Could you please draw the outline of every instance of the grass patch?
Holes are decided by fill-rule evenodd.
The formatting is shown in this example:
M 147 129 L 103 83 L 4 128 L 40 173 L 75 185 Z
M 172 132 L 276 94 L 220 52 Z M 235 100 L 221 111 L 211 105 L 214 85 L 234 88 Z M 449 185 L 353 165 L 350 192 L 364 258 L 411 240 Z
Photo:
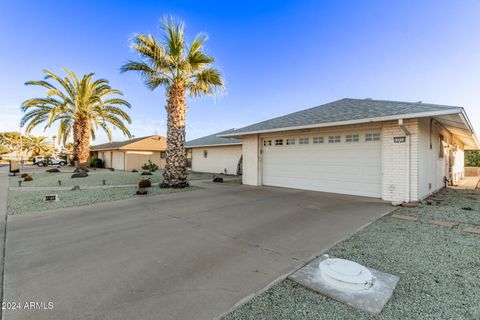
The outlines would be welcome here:
M 381 314 L 375 317 L 323 296 L 289 280 L 285 280 L 226 316 L 225 320 L 283 319 L 408 319 L 480 319 L 480 306 L 478 298 L 480 294 L 480 253 L 480 235 L 462 233 L 461 228 L 465 225 L 452 229 L 447 229 L 420 222 L 402 221 L 387 216 L 377 221 L 348 239 L 334 246 L 328 251 L 330 255 L 353 260 L 370 267 L 400 276 L 400 280 L 393 297 L 387 304 Z M 480 222 L 479 204 L 468 196 L 478 197 L 480 192 L 469 190 L 445 190 L 435 195 L 444 200 L 442 205 L 436 206 L 423 205 L 414 209 L 401 208 L 395 213 L 419 215 L 421 221 L 432 218 L 462 223 L 476 223 Z M 465 205 L 472 207 L 473 211 L 460 210 Z
M 54 209 L 80 206 L 103 202 L 107 202 L 131 198 L 145 197 L 145 195 L 139 196 L 134 193 L 138 190 L 134 187 L 125 187 L 123 188 L 97 189 L 70 191 L 71 190 L 61 191 L 20 191 L 14 192 L 10 191 L 8 195 L 7 206 L 7 211 L 9 215 L 25 214 L 28 213 Z M 149 188 L 147 196 L 151 196 L 171 193 L 191 191 L 197 189 L 196 187 L 191 187 L 183 189 L 171 189 L 159 188 L 158 186 Z M 54 202 L 43 202 L 43 197 L 48 194 L 57 193 L 60 201 Z

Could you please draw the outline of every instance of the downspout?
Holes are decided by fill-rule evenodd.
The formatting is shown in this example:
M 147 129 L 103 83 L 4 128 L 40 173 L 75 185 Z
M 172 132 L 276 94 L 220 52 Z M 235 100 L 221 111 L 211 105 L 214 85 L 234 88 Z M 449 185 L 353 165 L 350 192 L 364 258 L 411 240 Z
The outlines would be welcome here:
M 405 197 L 405 202 L 410 202 L 411 198 L 410 196 L 411 184 L 410 179 L 411 181 L 411 134 L 409 130 L 405 127 L 403 119 L 399 119 L 398 124 L 400 128 L 404 133 L 407 137 L 406 154 L 405 168 L 406 176 L 405 188 L 406 192 Z

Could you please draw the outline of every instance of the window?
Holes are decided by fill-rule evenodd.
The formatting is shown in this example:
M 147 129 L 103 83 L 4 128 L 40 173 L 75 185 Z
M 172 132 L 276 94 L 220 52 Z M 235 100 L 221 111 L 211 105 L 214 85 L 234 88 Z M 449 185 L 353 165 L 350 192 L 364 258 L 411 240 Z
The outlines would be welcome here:
M 264 146 L 271 146 L 272 144 L 272 140 L 264 140 L 263 143 Z
M 316 144 L 323 144 L 324 142 L 324 137 L 320 136 L 316 136 L 318 137 L 313 137 L 313 143 Z
M 302 137 L 304 138 L 299 138 L 299 144 L 309 144 L 309 138 L 307 137 Z
M 366 133 L 365 136 L 365 141 L 380 141 L 380 133 Z
M 439 135 L 439 158 L 443 159 L 444 157 L 444 139 L 443 135 Z
M 295 139 L 286 139 L 286 145 L 295 145 L 295 141 L 296 143 Z
M 275 141 L 275 145 L 278 146 L 284 145 L 283 144 L 283 139 L 276 139 Z
M 348 142 L 359 142 L 359 134 L 349 134 L 351 135 L 346 135 L 346 137 L 345 141 Z
M 208 156 L 208 150 L 204 150 L 203 153 L 204 158 L 207 158 Z
M 162 159 L 166 158 L 166 152 L 165 151 L 161 151 L 160 154 L 160 158 Z
M 337 136 L 329 136 L 328 138 L 328 142 L 331 143 L 339 143 L 341 142 L 341 138 L 338 134 Z

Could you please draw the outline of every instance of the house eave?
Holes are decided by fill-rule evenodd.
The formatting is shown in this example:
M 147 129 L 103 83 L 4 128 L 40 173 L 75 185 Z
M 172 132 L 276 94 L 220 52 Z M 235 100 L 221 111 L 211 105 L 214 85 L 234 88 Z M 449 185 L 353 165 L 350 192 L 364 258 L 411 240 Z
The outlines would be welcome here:
M 369 123 L 387 121 L 402 119 L 409 119 L 427 117 L 451 114 L 457 114 L 463 112 L 463 108 L 452 108 L 450 109 L 432 112 L 422 112 L 416 113 L 387 116 L 368 118 L 351 120 L 305 125 L 300 126 L 284 127 L 263 130 L 259 130 L 226 134 L 222 135 L 219 135 L 219 137 L 238 137 L 247 135 L 267 133 L 277 132 L 284 131 L 289 131 L 336 126 L 341 126 L 348 125 Z
M 242 142 L 237 142 L 237 143 L 213 144 L 200 145 L 190 146 L 186 146 L 187 149 L 200 148 L 211 147 L 215 147 L 232 146 L 241 146 L 242 144 Z

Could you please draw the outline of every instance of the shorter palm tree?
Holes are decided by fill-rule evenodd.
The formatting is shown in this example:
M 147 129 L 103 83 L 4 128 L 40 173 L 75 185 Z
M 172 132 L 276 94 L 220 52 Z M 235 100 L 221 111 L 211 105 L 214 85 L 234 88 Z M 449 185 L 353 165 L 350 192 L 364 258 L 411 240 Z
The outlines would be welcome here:
M 48 144 L 47 137 L 41 136 L 35 136 L 31 135 L 27 137 L 26 138 L 23 143 L 23 150 L 27 151 L 32 157 L 43 155 L 49 155 L 54 153 L 55 151 L 52 145 Z
M 21 121 L 22 126 L 26 125 L 26 134 L 39 124 L 44 123 L 46 129 L 55 123 L 59 124 L 57 137 L 65 145 L 68 139 L 73 136 L 74 150 L 74 159 L 76 163 L 77 169 L 86 169 L 90 151 L 90 139 L 95 140 L 95 131 L 99 128 L 103 129 L 111 142 L 112 134 L 109 124 L 116 128 L 120 129 L 122 133 L 130 138 L 131 135 L 124 122 L 132 123 L 129 115 L 121 109 L 121 106 L 130 108 L 130 104 L 126 101 L 114 96 L 123 95 L 121 91 L 111 88 L 108 81 L 104 79 L 93 80 L 94 73 L 90 73 L 79 79 L 71 70 L 63 69 L 69 76 L 62 78 L 50 71 L 42 70 L 46 75 L 44 80 L 27 82 L 24 84 L 39 86 L 47 89 L 45 97 L 33 98 L 22 103 L 22 110 L 26 112 Z M 57 87 L 47 80 L 51 79 L 57 82 Z

